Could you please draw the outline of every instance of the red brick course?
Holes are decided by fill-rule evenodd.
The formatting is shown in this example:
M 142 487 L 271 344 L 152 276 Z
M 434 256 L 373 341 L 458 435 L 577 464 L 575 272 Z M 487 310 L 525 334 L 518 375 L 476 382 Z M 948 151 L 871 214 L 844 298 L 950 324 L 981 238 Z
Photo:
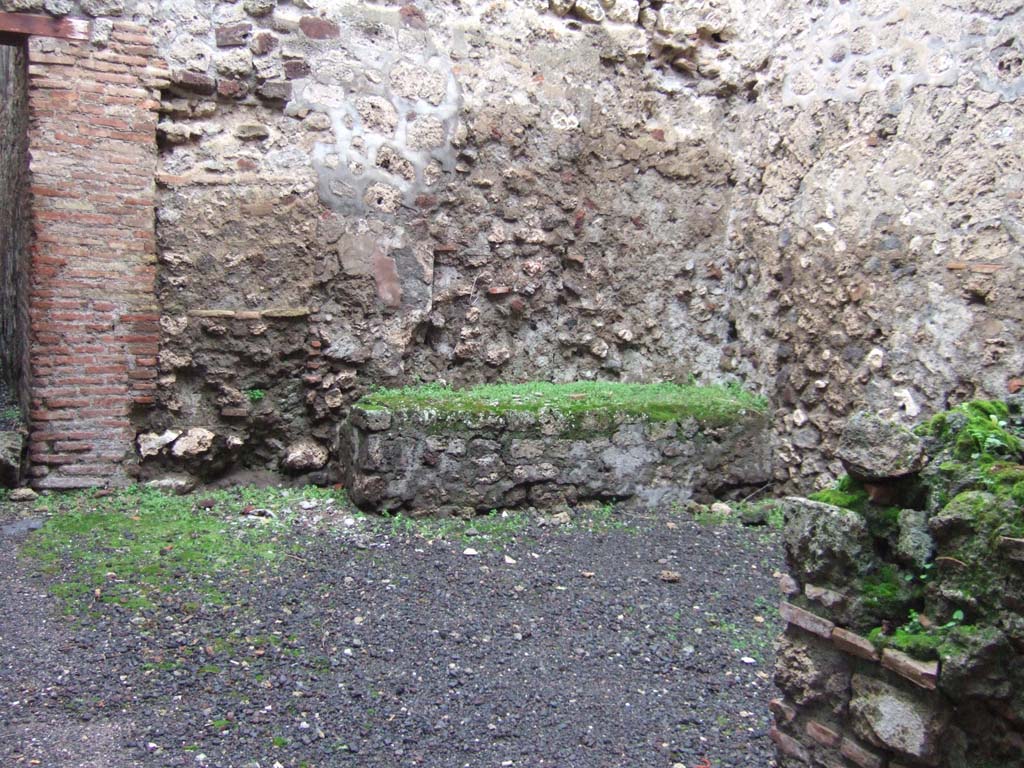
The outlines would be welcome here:
M 154 297 L 156 129 L 159 94 L 146 86 L 164 63 L 156 58 L 154 42 L 143 26 L 118 21 L 104 51 L 85 42 L 33 40 L 30 45 L 30 144 L 33 191 L 33 243 L 30 293 L 32 394 L 29 444 L 32 484 L 43 489 L 123 484 L 129 480 L 134 459 L 130 413 L 134 404 L 151 402 L 158 343 Z

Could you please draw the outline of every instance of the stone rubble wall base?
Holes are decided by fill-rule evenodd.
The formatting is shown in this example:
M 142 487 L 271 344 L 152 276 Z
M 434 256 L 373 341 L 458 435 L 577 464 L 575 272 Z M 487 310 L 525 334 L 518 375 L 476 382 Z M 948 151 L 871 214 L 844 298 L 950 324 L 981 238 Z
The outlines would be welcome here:
M 792 497 L 781 500 L 785 523 L 782 538 L 788 573 L 780 577 L 780 615 L 787 625 L 777 647 L 775 682 L 782 695 L 770 705 L 776 722 L 771 732 L 783 766 L 841 766 L 863 768 L 975 768 L 1024 765 L 1024 616 L 1021 524 L 1024 519 L 1024 396 L 1017 394 L 999 401 L 976 401 L 959 405 L 912 430 L 872 413 L 855 413 L 843 429 L 835 456 L 849 476 L 810 499 Z
M 901 765 L 952 768 L 963 765 L 954 746 L 963 742 L 955 728 L 958 712 L 938 689 L 938 662 L 923 662 L 887 648 L 880 658 L 867 639 L 836 627 L 809 612 L 784 602 L 780 608 L 788 626 L 778 645 L 777 683 L 785 696 L 770 704 L 776 723 L 769 733 L 779 752 L 781 766 L 856 766 L 860 768 L 896 768 Z
M 696 496 L 704 499 L 739 488 L 752 490 L 770 479 L 770 457 L 766 418 L 751 415 L 728 427 L 706 428 L 691 420 L 683 422 L 651 422 L 633 417 L 616 417 L 600 431 L 584 423 L 575 427 L 553 414 L 510 413 L 506 415 L 447 418 L 429 413 L 354 410 L 340 431 L 341 463 L 346 473 L 345 484 L 353 501 L 364 509 L 376 511 L 411 510 L 418 514 L 465 514 L 529 505 L 544 508 L 590 500 L 632 499 L 655 504 L 682 502 Z

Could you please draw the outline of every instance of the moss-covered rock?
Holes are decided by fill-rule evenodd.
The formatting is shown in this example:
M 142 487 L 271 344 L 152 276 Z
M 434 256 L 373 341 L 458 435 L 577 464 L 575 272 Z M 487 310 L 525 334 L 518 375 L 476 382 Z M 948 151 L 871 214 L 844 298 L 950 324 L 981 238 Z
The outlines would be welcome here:
M 799 498 L 787 498 L 785 502 L 785 525 L 783 535 L 787 564 L 796 578 L 802 582 L 844 588 L 851 579 L 868 574 L 876 564 L 871 538 L 863 517 L 854 511 L 825 503 Z

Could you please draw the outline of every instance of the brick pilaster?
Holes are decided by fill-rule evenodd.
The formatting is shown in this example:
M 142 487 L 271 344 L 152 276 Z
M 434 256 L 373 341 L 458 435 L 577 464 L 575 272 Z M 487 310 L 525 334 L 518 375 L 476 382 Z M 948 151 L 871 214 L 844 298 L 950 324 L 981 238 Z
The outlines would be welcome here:
M 154 209 L 158 94 L 151 89 L 163 74 L 151 37 L 141 26 L 117 22 L 106 47 L 100 50 L 88 43 L 34 39 L 30 45 L 30 137 L 33 226 L 32 264 L 29 300 L 32 385 L 29 448 L 33 484 L 44 489 L 124 484 L 130 476 L 133 434 L 129 423 L 133 405 L 151 402 L 160 324 L 154 294 L 155 264 Z

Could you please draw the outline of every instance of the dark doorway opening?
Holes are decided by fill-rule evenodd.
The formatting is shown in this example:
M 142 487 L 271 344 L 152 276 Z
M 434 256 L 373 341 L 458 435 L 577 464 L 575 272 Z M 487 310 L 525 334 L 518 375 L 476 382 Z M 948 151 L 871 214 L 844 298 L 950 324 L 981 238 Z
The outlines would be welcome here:
M 25 422 L 29 395 L 28 336 L 29 244 L 30 230 L 30 190 L 28 156 L 28 132 L 29 122 L 27 37 L 0 32 L 0 431 L 21 431 Z

